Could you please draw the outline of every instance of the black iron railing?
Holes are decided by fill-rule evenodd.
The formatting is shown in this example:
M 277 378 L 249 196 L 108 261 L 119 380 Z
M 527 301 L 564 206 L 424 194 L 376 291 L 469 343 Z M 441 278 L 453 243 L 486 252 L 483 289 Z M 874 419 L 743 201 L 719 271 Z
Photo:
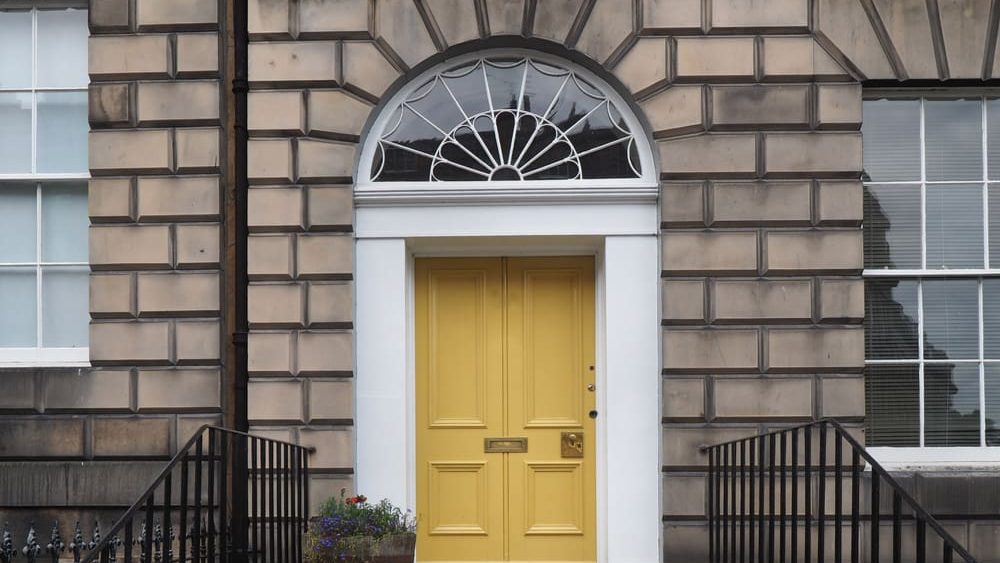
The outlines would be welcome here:
M 84 558 L 83 563 L 134 563 L 185 563 L 235 562 L 297 563 L 303 560 L 303 538 L 308 521 L 308 448 L 218 427 L 203 426 L 172 459 L 146 490 Z
M 709 455 L 709 554 L 711 563 L 834 563 L 927 562 L 930 542 L 941 556 L 932 558 L 948 563 L 955 561 L 975 563 L 975 559 L 924 509 L 879 465 L 858 441 L 835 420 L 820 421 L 703 448 Z

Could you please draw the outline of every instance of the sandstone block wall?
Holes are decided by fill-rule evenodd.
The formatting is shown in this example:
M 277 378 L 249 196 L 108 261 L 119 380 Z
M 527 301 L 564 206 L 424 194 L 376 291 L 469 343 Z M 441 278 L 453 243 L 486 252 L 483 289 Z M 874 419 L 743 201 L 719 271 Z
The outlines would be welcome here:
M 169 457 L 203 423 L 221 423 L 225 406 L 223 323 L 225 283 L 223 239 L 225 172 L 225 123 L 223 35 L 228 27 L 223 1 L 182 2 L 91 0 L 89 53 L 90 93 L 89 191 L 91 286 L 90 368 L 75 369 L 42 368 L 3 370 L 0 410 L 0 521 L 11 522 L 20 543 L 28 522 L 60 520 L 64 533 L 79 519 L 87 527 L 96 517 L 105 529 L 131 504 Z
M 313 503 L 351 485 L 353 472 L 353 302 L 352 181 L 358 148 L 370 113 L 395 81 L 422 63 L 466 42 L 504 36 L 589 58 L 622 84 L 652 132 L 662 177 L 662 458 L 665 558 L 675 561 L 700 560 L 705 551 L 705 459 L 697 447 L 827 415 L 839 417 L 859 433 L 864 415 L 861 254 L 861 84 L 907 80 L 988 79 L 998 75 L 996 3 L 953 0 L 559 0 L 250 0 L 249 96 L 250 418 L 254 432 L 314 446 Z M 114 459 L 162 459 L 201 423 L 219 421 L 224 410 L 227 292 L 231 280 L 226 270 L 228 72 L 224 44 L 231 20 L 222 1 L 91 0 L 90 164 L 92 368 L 84 370 L 29 369 L 2 373 L 7 392 L 0 396 L 0 462 L 19 475 L 90 482 L 94 472 L 146 465 Z M 20 513 L 43 506 L 91 506 L 129 502 L 98 496 L 96 486 L 78 492 L 50 487 L 33 496 L 0 491 Z M 997 545 L 996 524 L 954 524 L 979 554 Z M 917 475 L 913 491 L 929 500 L 982 482 L 973 477 L 927 485 Z

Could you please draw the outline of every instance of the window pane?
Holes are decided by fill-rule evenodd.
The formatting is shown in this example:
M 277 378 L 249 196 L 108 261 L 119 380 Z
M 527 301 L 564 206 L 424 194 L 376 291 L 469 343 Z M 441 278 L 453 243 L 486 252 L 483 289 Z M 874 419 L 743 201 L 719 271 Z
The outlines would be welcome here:
M 865 319 L 866 359 L 918 359 L 917 282 L 912 280 L 892 280 L 870 279 L 866 281 L 866 304 Z
M 1000 359 L 1000 279 L 983 279 L 983 318 L 984 340 L 984 358 L 989 359 Z
M 866 369 L 866 442 L 868 446 L 919 446 L 919 394 L 918 365 L 868 365 Z
M 977 180 L 983 178 L 982 161 L 982 108 L 980 100 L 951 100 L 937 101 L 927 100 L 925 106 L 926 172 L 928 181 Z
M 0 347 L 32 347 L 36 345 L 36 274 L 34 268 L 0 268 Z
M 87 155 L 88 119 L 87 92 L 46 92 L 37 94 L 38 104 L 37 131 L 38 138 L 37 157 L 37 168 L 39 172 L 86 172 L 88 168 Z
M 31 113 L 32 95 L 28 93 L 0 93 L 0 150 L 0 174 L 9 173 L 31 173 Z
M 42 262 L 88 262 L 88 212 L 86 184 L 47 184 L 42 187 Z
M 864 167 L 866 178 L 875 181 L 920 181 L 920 120 L 919 113 L 920 103 L 916 100 L 874 100 L 863 102 L 863 137 Z
M 0 184 L 0 242 L 0 262 L 35 262 L 37 253 L 36 244 L 36 187 L 32 184 Z
M 1000 364 L 991 364 L 987 363 L 985 366 L 985 406 L 986 428 L 986 446 L 1000 446 Z
M 37 54 L 38 86 L 58 86 L 63 87 L 84 86 L 88 84 L 88 67 L 87 52 L 88 24 L 87 11 L 83 9 L 64 9 L 60 10 L 38 10 L 38 24 Z
M 1000 100 L 986 100 L 987 116 L 987 145 L 988 167 L 988 177 L 991 179 L 1000 179 Z
M 978 289 L 976 280 L 925 280 L 923 284 L 924 342 L 924 359 L 978 359 Z
M 928 185 L 926 189 L 927 269 L 949 268 L 983 268 L 982 186 L 978 185 Z
M 31 84 L 31 71 L 32 19 L 30 11 L 18 11 L 0 11 L 0 88 L 29 88 Z
M 988 187 L 988 210 L 990 250 L 990 269 L 1000 269 L 1000 185 L 992 185 Z
M 924 369 L 925 393 L 925 446 L 980 446 L 980 437 L 979 368 L 977 362 L 966 364 L 926 364 Z
M 865 266 L 869 268 L 921 268 L 921 229 L 920 190 L 919 185 L 873 185 L 864 187 L 864 254 Z
M 46 347 L 86 347 L 88 342 L 89 306 L 88 268 L 50 267 L 42 270 L 42 345 Z

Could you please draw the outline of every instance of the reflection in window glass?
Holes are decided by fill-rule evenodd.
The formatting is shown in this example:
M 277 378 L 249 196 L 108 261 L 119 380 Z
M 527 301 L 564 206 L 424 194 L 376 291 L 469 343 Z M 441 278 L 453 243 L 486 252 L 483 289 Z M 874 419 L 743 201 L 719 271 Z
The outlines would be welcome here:
M 866 180 L 878 182 L 895 181 L 921 181 L 920 169 L 920 100 L 876 100 L 865 102 L 863 106 L 863 126 L 864 168 Z
M 980 440 L 979 365 L 974 363 L 950 364 L 927 363 L 924 368 L 925 394 L 925 446 L 979 446 Z
M 995 364 L 987 363 L 984 368 L 985 390 L 985 424 L 986 446 L 1000 446 L 1000 364 Z
M 571 70 L 526 57 L 488 57 L 442 71 L 415 88 L 390 114 L 379 136 L 370 172 L 373 182 L 411 181 L 430 182 L 456 181 L 479 182 L 494 181 L 569 180 L 641 177 L 635 138 L 618 107 L 599 88 Z
M 924 359 L 978 359 L 978 282 L 972 278 L 965 280 L 927 280 L 923 282 L 924 352 Z
M 919 378 L 917 365 L 888 365 L 881 364 L 868 366 L 866 372 L 866 445 L 871 446 L 919 446 Z
M 925 150 L 927 181 L 979 180 L 983 178 L 982 115 L 982 100 L 926 100 L 925 105 L 925 134 L 926 146 Z
M 971 185 L 934 185 L 926 186 L 926 210 L 927 269 L 983 268 L 983 261 L 982 188 L 980 184 Z
M 921 264 L 921 217 L 919 185 L 866 185 L 864 189 L 864 250 L 865 266 L 869 268 L 885 268 L 906 269 L 919 268 Z
M 865 321 L 866 355 L 868 359 L 918 359 L 918 310 L 917 282 L 912 280 L 869 280 L 866 285 L 866 316 Z
M 863 130 L 866 174 L 864 184 L 864 224 L 866 283 L 866 382 L 868 390 L 869 444 L 887 446 L 1000 446 L 1000 295 L 1000 180 L 1000 143 L 1000 99 L 866 100 Z M 913 142 L 914 123 L 918 134 Z

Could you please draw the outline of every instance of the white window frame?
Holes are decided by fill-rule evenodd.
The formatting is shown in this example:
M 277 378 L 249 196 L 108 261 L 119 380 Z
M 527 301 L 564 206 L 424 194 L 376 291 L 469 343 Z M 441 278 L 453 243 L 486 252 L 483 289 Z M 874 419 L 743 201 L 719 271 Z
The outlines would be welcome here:
M 42 337 L 43 312 L 42 285 L 42 267 L 64 266 L 79 267 L 89 266 L 89 262 L 43 262 L 41 249 L 43 224 L 41 207 L 43 184 L 71 181 L 86 182 L 90 177 L 89 172 L 73 173 L 37 173 L 37 94 L 48 92 L 88 92 L 88 86 L 64 87 L 41 87 L 37 85 L 37 51 L 38 15 L 39 9 L 88 9 L 87 2 L 38 0 L 30 1 L 14 1 L 2 6 L 11 9 L 25 9 L 32 13 L 31 87 L 8 88 L 0 87 L 0 93 L 29 93 L 32 97 L 31 138 L 31 172 L 14 174 L 0 174 L 0 190 L 6 184 L 35 185 L 36 212 L 35 257 L 34 262 L 0 262 L 0 268 L 35 268 L 36 281 L 36 342 L 44 344 Z M 79 347 L 0 347 L 0 367 L 89 367 L 89 346 Z
M 900 359 L 865 359 L 865 365 L 897 365 L 918 366 L 919 447 L 876 446 L 868 448 L 883 465 L 892 469 L 911 469 L 953 467 L 1000 467 L 1000 447 L 986 445 L 985 426 L 985 366 L 989 364 L 1000 365 L 1000 359 L 988 359 L 984 358 L 983 279 L 1000 279 L 1000 263 L 994 269 L 990 267 L 989 208 L 989 188 L 994 185 L 1000 190 L 1000 180 L 990 180 L 988 173 L 988 126 L 986 100 L 1000 97 L 983 91 L 966 91 L 949 89 L 935 91 L 915 92 L 903 90 L 866 91 L 864 100 L 881 99 L 919 100 L 920 110 L 920 180 L 896 181 L 864 181 L 865 186 L 907 185 L 912 186 L 919 184 L 920 198 L 920 223 L 921 269 L 864 268 L 863 276 L 866 280 L 890 279 L 915 280 L 917 285 L 918 358 Z M 983 247 L 983 268 L 961 269 L 927 269 L 927 223 L 926 194 L 928 185 L 954 185 L 981 186 L 982 195 Z M 955 181 L 947 180 L 927 181 L 926 169 L 925 101 L 977 98 L 981 109 L 982 161 L 982 175 L 980 179 Z M 955 364 L 978 364 L 979 380 L 979 447 L 955 447 L 925 446 L 925 365 L 934 363 Z M 924 360 L 924 316 L 923 297 L 924 281 L 942 278 L 972 280 L 977 282 L 978 304 L 978 356 L 974 359 Z

